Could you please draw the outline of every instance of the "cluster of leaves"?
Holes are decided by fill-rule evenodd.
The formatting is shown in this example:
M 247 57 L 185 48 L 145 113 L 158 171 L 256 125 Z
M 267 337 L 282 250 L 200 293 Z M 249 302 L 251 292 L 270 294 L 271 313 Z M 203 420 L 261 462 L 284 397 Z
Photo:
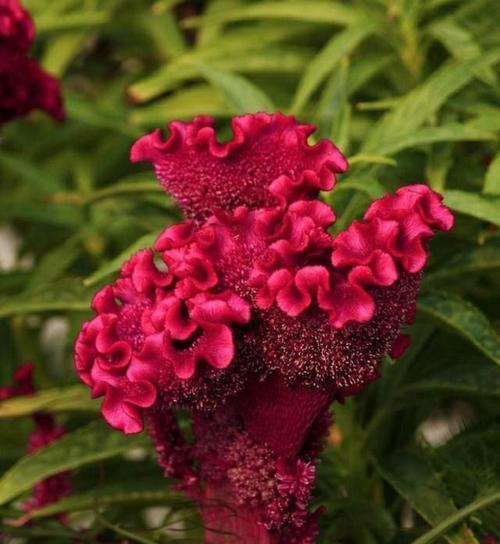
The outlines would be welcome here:
M 77 383 L 71 361 L 72 339 L 88 313 L 89 299 L 99 284 L 110 279 L 126 256 L 152 242 L 159 230 L 179 218 L 175 208 L 143 166 L 131 167 L 127 153 L 135 137 L 174 118 L 188 119 L 202 112 L 218 117 L 224 134 L 230 115 L 259 110 L 282 110 L 319 125 L 319 136 L 332 138 L 350 158 L 351 169 L 339 182 L 330 200 L 339 218 L 335 228 L 341 230 L 375 198 L 401 184 L 426 180 L 457 214 L 456 229 L 436 241 L 420 300 L 412 347 L 397 364 L 384 360 L 383 377 L 358 397 L 336 407 L 337 419 L 319 469 L 316 503 L 326 505 L 320 542 L 366 544 L 446 541 L 453 544 L 480 543 L 487 534 L 500 536 L 500 344 L 494 328 L 498 324 L 500 249 L 500 155 L 498 144 L 500 129 L 498 0 L 209 0 L 196 2 L 168 0 L 26 0 L 40 34 L 35 50 L 44 67 L 62 79 L 68 120 L 57 126 L 38 113 L 3 128 L 0 155 L 0 224 L 16 233 L 20 247 L 16 266 L 0 272 L 0 381 L 7 384 L 14 369 L 24 360 L 36 360 L 39 395 L 7 401 L 0 406 L 0 511 L 4 537 L 24 537 L 30 542 L 200 542 L 200 523 L 191 507 L 170 489 L 156 466 L 146 437 L 124 437 L 101 423 L 97 405 Z M 33 513 L 33 523 L 20 527 L 18 504 L 37 480 L 66 469 L 73 469 L 73 495 Z M 42 408 L 56 414 L 69 431 L 63 440 L 28 458 L 24 453 L 30 414 Z M 429 422 L 441 420 L 452 439 L 440 447 L 429 447 Z M 71 523 L 62 526 L 51 517 L 61 511 L 69 513 Z

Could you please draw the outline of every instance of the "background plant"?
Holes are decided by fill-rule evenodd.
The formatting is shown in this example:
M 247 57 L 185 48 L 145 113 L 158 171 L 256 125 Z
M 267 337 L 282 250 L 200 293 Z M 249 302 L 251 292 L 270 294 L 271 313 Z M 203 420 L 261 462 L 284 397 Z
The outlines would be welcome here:
M 319 136 L 332 138 L 350 158 L 351 168 L 338 183 L 331 200 L 339 218 L 334 229 L 341 230 L 375 198 L 403 184 L 426 180 L 458 215 L 455 231 L 435 241 L 409 352 L 396 364 L 384 360 L 383 378 L 336 410 L 337 422 L 321 463 L 316 502 L 327 506 L 322 521 L 322 542 L 389 543 L 446 541 L 455 544 L 481 542 L 487 534 L 500 535 L 500 344 L 497 337 L 500 200 L 499 103 L 500 32 L 497 0 L 448 0 L 256 1 L 218 0 L 195 2 L 119 0 L 26 0 L 40 35 L 33 51 L 46 69 L 62 79 L 68 120 L 60 126 L 39 114 L 3 127 L 0 154 L 0 219 L 4 240 L 14 232 L 20 244 L 16 265 L 0 272 L 0 377 L 7 384 L 15 368 L 28 358 L 37 362 L 38 395 L 4 402 L 0 411 L 0 514 L 4 520 L 19 518 L 18 504 L 36 481 L 65 469 L 73 469 L 74 495 L 35 513 L 36 523 L 19 528 L 3 521 L 2 533 L 35 542 L 110 541 L 151 542 L 200 541 L 199 520 L 192 508 L 166 485 L 144 437 L 123 437 L 102 424 L 97 406 L 77 382 L 71 362 L 72 341 L 87 312 L 92 293 L 115 274 L 124 258 L 140 247 L 151 244 L 159 230 L 180 216 L 145 166 L 130 166 L 127 153 L 135 137 L 174 118 L 188 119 L 200 113 L 215 115 L 223 128 L 232 114 L 261 110 L 282 110 L 319 125 Z M 31 414 L 41 409 L 55 413 L 68 429 L 65 439 L 29 458 L 24 455 Z M 429 419 L 440 415 L 457 434 L 443 446 L 431 447 L 424 442 Z M 74 523 L 62 527 L 51 515 L 66 511 Z M 156 520 L 143 514 L 151 506 L 168 506 Z

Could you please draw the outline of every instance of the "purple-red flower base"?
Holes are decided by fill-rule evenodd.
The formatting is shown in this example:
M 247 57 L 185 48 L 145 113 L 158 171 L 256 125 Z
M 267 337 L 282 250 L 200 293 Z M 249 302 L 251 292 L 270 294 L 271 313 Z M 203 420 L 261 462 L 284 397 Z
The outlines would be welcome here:
M 172 122 L 167 140 L 158 130 L 139 139 L 131 150 L 132 161 L 151 160 L 162 185 L 180 205 L 188 220 L 165 229 L 151 249 L 142 250 L 124 264 L 118 281 L 101 289 L 91 304 L 97 316 L 85 323 L 75 345 L 75 365 L 82 380 L 91 388 L 93 396 L 104 396 L 102 411 L 109 424 L 127 433 L 141 432 L 145 414 L 166 475 L 180 479 L 185 489 L 199 501 L 207 525 L 235 531 L 238 525 L 224 519 L 220 509 L 210 515 L 206 501 L 223 500 L 238 508 L 240 521 L 245 518 L 242 541 L 252 542 L 252 531 L 265 526 L 269 542 L 314 542 L 315 516 L 307 512 L 316 458 L 325 432 L 330 402 L 358 392 L 378 375 L 378 363 L 385 354 L 400 357 L 410 340 L 401 330 L 413 320 L 421 273 L 428 260 L 428 243 L 436 230 L 450 230 L 454 219 L 437 194 L 423 184 L 404 187 L 372 203 L 362 219 L 334 237 L 328 230 L 335 220 L 334 211 L 317 196 L 333 188 L 336 174 L 347 171 L 347 162 L 339 150 L 327 139 L 310 146 L 307 140 L 315 128 L 283 115 L 262 113 L 234 118 L 232 140 L 218 143 L 212 118 L 198 117 L 191 123 Z M 178 428 L 173 410 L 178 407 L 192 409 L 195 442 L 187 445 Z
M 0 125 L 15 118 L 23 116 L 35 109 L 43 109 L 56 120 L 60 121 L 64 119 L 64 110 L 58 80 L 42 70 L 36 61 L 27 55 L 35 37 L 35 30 L 33 22 L 29 14 L 17 0 L 0 0 Z

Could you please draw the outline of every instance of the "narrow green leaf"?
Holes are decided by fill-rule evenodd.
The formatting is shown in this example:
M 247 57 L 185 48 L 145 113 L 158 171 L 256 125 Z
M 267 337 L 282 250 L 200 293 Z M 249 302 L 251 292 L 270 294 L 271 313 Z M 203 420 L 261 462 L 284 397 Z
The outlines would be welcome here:
M 497 153 L 488 168 L 483 189 L 484 193 L 500 196 L 500 153 Z
M 393 139 L 388 139 L 378 147 L 377 152 L 382 155 L 391 155 L 408 148 L 437 143 L 442 142 L 467 141 L 481 141 L 494 140 L 495 136 L 493 133 L 456 123 L 449 124 L 436 127 L 428 127 L 420 129 L 404 135 L 395 136 Z
M 482 509 L 497 503 L 500 502 L 500 489 L 477 499 L 468 505 L 444 519 L 432 529 L 416 540 L 415 540 L 413 544 L 429 544 L 433 542 L 438 538 L 445 535 L 450 529 L 476 512 Z
M 144 436 L 128 436 L 110 429 L 109 425 L 99 421 L 64 436 L 58 441 L 36 452 L 21 459 L 0 478 L 0 505 L 4 504 L 30 488 L 39 481 L 55 474 L 119 455 L 134 447 L 143 446 L 148 442 Z
M 30 187 L 33 191 L 44 194 L 59 190 L 63 186 L 62 181 L 53 174 L 37 164 L 33 164 L 24 156 L 19 156 L 12 154 L 8 154 L 5 152 L 0 152 L 0 165 L 2 168 L 2 176 L 8 179 L 9 175 L 14 175 Z
M 5 418 L 25 416 L 30 415 L 41 410 L 53 413 L 57 412 L 76 411 L 99 411 L 99 402 L 89 398 L 89 391 L 87 387 L 76 385 L 64 388 L 43 390 L 34 395 L 13 398 L 0 403 L 0 418 Z
M 490 271 L 500 268 L 500 247 L 489 245 L 471 249 L 455 255 L 444 263 L 442 267 L 427 273 L 424 278 L 424 282 L 427 284 L 439 283 L 443 281 L 448 281 L 457 276 Z
M 397 393 L 396 404 L 418 403 L 427 396 L 435 396 L 439 395 L 456 399 L 457 397 L 494 398 L 500 398 L 500 372 L 492 365 L 465 364 L 460 366 L 454 365 L 438 372 L 434 372 L 428 377 L 401 386 Z
M 86 204 L 95 203 L 99 201 L 120 196 L 135 195 L 137 194 L 148 193 L 164 194 L 166 200 L 170 199 L 168 196 L 156 180 L 143 180 L 145 181 L 136 180 L 132 181 L 125 181 L 114 184 L 85 196 L 82 201 Z
M 92 286 L 119 270 L 124 262 L 130 258 L 135 252 L 153 245 L 159 233 L 149 233 L 144 235 L 113 259 L 104 265 L 83 281 L 85 286 Z
M 474 79 L 477 69 L 494 65 L 500 60 L 500 49 L 495 49 L 477 58 L 448 64 L 439 69 L 426 81 L 401 98 L 399 102 L 392 111 L 384 115 L 367 136 L 361 150 L 364 153 L 379 153 L 384 146 L 412 133 L 434 115 L 449 98 Z
M 395 166 L 397 163 L 395 160 L 385 156 L 381 155 L 376 155 L 359 154 L 352 156 L 349 160 L 349 164 L 352 166 L 356 164 L 364 163 L 371 164 L 383 164 Z
M 271 100 L 262 90 L 245 78 L 235 74 L 216 69 L 207 65 L 199 64 L 198 68 L 202 75 L 217 89 L 221 92 L 233 113 L 238 114 L 261 111 L 268 112 L 272 112 L 276 109 Z
M 63 280 L 42 286 L 37 286 L 37 288 L 5 299 L 0 299 L 0 317 L 30 313 L 36 313 L 50 311 L 81 311 L 88 310 L 92 293 L 83 287 L 80 280 L 74 279 L 69 280 Z
M 386 192 L 384 187 L 374 178 L 367 176 L 361 176 L 359 177 L 353 177 L 341 181 L 336 185 L 333 196 L 343 191 L 356 191 L 364 194 L 371 200 L 377 199 L 383 196 Z
M 141 478 L 100 487 L 78 494 L 73 494 L 61 500 L 29 513 L 28 519 L 47 517 L 63 512 L 74 512 L 97 509 L 104 506 L 124 504 L 136 504 L 143 505 L 149 503 L 160 503 L 165 506 L 174 504 L 177 510 L 189 504 L 188 500 L 169 488 L 166 481 L 162 487 L 157 478 Z
M 226 102 L 220 92 L 219 92 L 211 86 L 206 84 L 192 86 L 181 90 L 164 99 L 158 100 L 147 106 L 136 108 L 130 116 L 130 120 L 131 124 L 157 128 L 159 119 L 163 120 L 180 119 L 191 119 L 202 111 L 207 115 L 218 117 L 230 116 L 230 112 Z
M 457 190 L 443 190 L 445 204 L 455 211 L 459 212 L 496 225 L 500 225 L 500 197 L 495 196 L 491 196 Z
M 488 320 L 480 310 L 469 302 L 449 293 L 433 291 L 422 294 L 418 301 L 418 310 L 443 323 L 476 346 L 481 352 L 498 365 L 500 365 L 500 340 Z
M 344 55 L 349 53 L 362 41 L 376 30 L 380 24 L 376 18 L 362 17 L 354 24 L 333 37 L 310 63 L 299 83 L 292 104 L 291 109 L 292 113 L 296 114 L 300 113 L 307 101 L 327 76 L 333 71 Z
M 92 11 L 87 11 L 66 13 L 57 13 L 38 16 L 36 22 L 37 32 L 41 34 L 46 32 L 59 31 L 71 31 L 98 27 L 105 24 L 111 20 L 111 11 Z
M 438 523 L 449 516 L 457 513 L 456 508 L 441 482 L 428 462 L 422 456 L 415 452 L 408 451 L 394 454 L 387 458 L 376 463 L 377 468 L 383 478 L 432 526 Z M 468 530 L 462 528 L 445 537 L 450 544 L 478 544 L 476 540 Z
M 229 22 L 259 19 L 281 19 L 326 24 L 346 25 L 352 23 L 358 14 L 355 9 L 339 2 L 321 1 L 308 1 L 282 2 L 264 2 L 239 8 L 221 10 L 202 17 L 192 18 L 184 24 L 188 27 L 202 25 L 204 26 Z

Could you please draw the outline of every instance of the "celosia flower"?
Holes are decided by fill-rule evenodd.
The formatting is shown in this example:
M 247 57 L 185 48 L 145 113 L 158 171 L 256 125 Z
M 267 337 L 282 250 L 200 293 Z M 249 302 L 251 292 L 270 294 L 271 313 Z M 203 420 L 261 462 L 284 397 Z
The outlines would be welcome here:
M 33 489 L 33 495 L 23 503 L 22 507 L 25 511 L 29 512 L 59 500 L 71 492 L 71 481 L 69 472 L 63 472 L 52 476 L 37 483 Z M 42 412 L 38 412 L 33 415 L 34 429 L 29 438 L 28 445 L 28 453 L 33 453 L 60 439 L 65 433 L 64 427 L 57 425 L 52 415 Z M 18 368 L 14 375 L 14 384 L 10 386 L 4 386 L 0 388 L 0 401 L 20 396 L 31 395 L 35 393 L 33 378 L 34 365 L 30 363 L 25 363 Z M 65 518 L 64 513 L 58 517 L 62 522 Z
M 378 363 L 384 354 L 401 355 L 410 339 L 400 331 L 414 319 L 416 297 L 428 253 L 428 243 L 435 230 L 450 230 L 454 220 L 439 196 L 424 185 L 409 185 L 371 204 L 361 221 L 356 221 L 345 231 L 333 237 L 328 229 L 336 219 L 332 209 L 318 199 L 319 192 L 333 189 L 336 174 L 346 171 L 348 162 L 331 142 L 323 140 L 313 146 L 306 141 L 314 129 L 282 114 L 259 114 L 233 118 L 233 138 L 224 144 L 217 141 L 212 118 L 198 117 L 191 123 L 172 122 L 166 140 L 158 130 L 139 139 L 131 150 L 132 161 L 151 161 L 163 187 L 177 200 L 188 221 L 168 228 L 158 238 L 153 249 L 141 251 L 123 266 L 119 280 L 97 293 L 92 305 L 97 315 L 84 325 L 76 343 L 75 365 L 82 380 L 91 387 L 94 396 L 104 395 L 103 415 L 111 425 L 125 432 L 140 432 L 145 415 L 162 467 L 198 502 L 207 527 L 206 542 L 228 542 L 209 529 L 235 533 L 235 542 L 314 543 L 317 513 L 308 512 L 317 456 L 329 426 L 329 407 L 332 401 L 357 392 L 378 376 Z M 194 443 L 185 442 L 173 412 L 177 408 L 192 409 Z
M 0 0 L 0 125 L 14 118 L 23 116 L 35 109 L 43 109 L 56 120 L 61 121 L 64 117 L 64 110 L 60 93 L 59 82 L 53 77 L 42 70 L 36 61 L 27 55 L 34 38 L 35 32 L 33 23 L 29 14 L 20 4 L 17 0 Z

